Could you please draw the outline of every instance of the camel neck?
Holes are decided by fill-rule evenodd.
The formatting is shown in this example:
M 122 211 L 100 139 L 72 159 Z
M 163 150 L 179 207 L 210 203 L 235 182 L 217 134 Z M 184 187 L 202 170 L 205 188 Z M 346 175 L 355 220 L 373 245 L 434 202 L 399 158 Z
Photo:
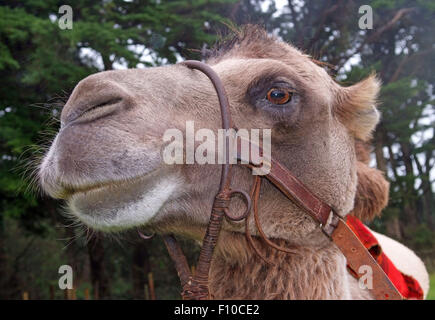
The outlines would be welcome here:
M 345 299 L 349 299 L 348 276 L 344 257 L 332 243 L 322 248 L 297 248 L 298 254 L 287 254 L 266 246 L 258 239 L 254 240 L 257 246 L 261 251 L 274 265 L 270 265 L 256 255 L 248 244 L 243 235 L 232 233 L 225 233 L 220 240 L 215 257 L 212 264 L 210 275 L 211 291 L 215 299 Z M 286 245 L 285 241 L 279 241 L 280 245 Z

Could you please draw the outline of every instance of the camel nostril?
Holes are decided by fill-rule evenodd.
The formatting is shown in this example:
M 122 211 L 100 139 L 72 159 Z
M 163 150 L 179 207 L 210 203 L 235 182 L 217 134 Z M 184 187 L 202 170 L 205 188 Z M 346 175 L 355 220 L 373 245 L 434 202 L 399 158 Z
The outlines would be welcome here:
M 83 112 L 82 114 L 92 111 L 96 109 L 105 107 L 116 104 L 122 100 L 122 98 L 112 98 L 100 103 L 99 103 L 91 107 Z
M 77 84 L 62 111 L 61 117 L 61 121 L 66 127 L 70 122 L 81 121 L 89 122 L 112 114 L 122 109 L 123 106 L 129 106 L 131 102 L 131 91 L 127 84 L 119 84 L 119 81 L 112 79 L 113 73 L 109 72 L 99 73 L 89 76 L 81 81 Z
M 98 102 L 90 104 L 86 108 L 81 108 L 80 107 L 81 111 L 76 113 L 68 122 L 72 122 L 78 120 L 84 120 L 88 121 L 97 119 L 110 114 L 114 112 L 118 107 L 119 103 L 123 100 L 120 96 L 115 98 L 101 99 Z

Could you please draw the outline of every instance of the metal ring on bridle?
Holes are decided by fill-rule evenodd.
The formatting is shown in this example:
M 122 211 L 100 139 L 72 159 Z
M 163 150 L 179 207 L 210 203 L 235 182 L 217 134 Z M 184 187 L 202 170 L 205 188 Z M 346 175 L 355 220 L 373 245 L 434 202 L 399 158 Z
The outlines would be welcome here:
M 244 199 L 246 203 L 246 209 L 244 213 L 242 215 L 235 217 L 230 214 L 228 209 L 224 209 L 225 214 L 226 218 L 230 220 L 235 222 L 240 221 L 246 218 L 248 215 L 251 209 L 251 198 L 248 193 L 242 190 L 232 190 L 229 192 L 229 196 L 231 197 L 236 194 L 241 194 Z
M 155 235 L 155 233 L 150 234 L 152 235 L 147 235 L 143 234 L 139 229 L 137 231 L 140 237 L 141 238 L 145 240 L 148 240 L 152 239 Z

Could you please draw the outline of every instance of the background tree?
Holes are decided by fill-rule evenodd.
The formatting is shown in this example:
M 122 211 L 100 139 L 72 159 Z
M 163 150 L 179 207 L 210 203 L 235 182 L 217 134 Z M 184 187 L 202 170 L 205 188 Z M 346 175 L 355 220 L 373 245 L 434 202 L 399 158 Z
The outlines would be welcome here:
M 28 243 L 24 243 L 25 255 L 29 253 L 28 247 L 34 247 L 33 236 L 47 237 L 53 226 L 62 226 L 69 223 L 66 218 L 57 215 L 57 206 L 50 200 L 38 197 L 33 193 L 27 192 L 29 181 L 22 178 L 34 170 L 33 166 L 15 170 L 30 159 L 34 165 L 45 149 L 39 147 L 42 140 L 46 146 L 59 125 L 51 119 L 59 115 L 60 108 L 78 81 L 90 74 L 116 67 L 142 67 L 176 62 L 190 48 L 200 48 L 203 44 L 215 41 L 216 37 L 211 31 L 218 24 L 225 20 L 224 15 L 229 1 L 77 1 L 72 3 L 74 22 L 72 30 L 61 30 L 57 24 L 59 17 L 58 10 L 64 1 L 0 1 L 0 195 L 0 266 L 1 296 L 6 297 L 18 297 L 21 290 L 31 290 L 18 273 L 17 267 L 10 264 L 24 254 L 14 252 L 4 240 L 17 235 L 5 231 L 15 222 L 22 228 Z M 86 245 L 89 256 L 90 281 L 99 297 L 106 298 L 111 297 L 109 272 L 106 267 L 111 268 L 104 248 L 108 245 L 95 233 L 88 240 L 81 243 L 72 240 L 65 251 L 59 248 L 65 263 L 75 266 L 74 270 L 80 270 L 79 263 Z M 57 237 L 75 239 L 78 231 L 73 228 L 55 228 Z M 135 261 L 145 264 L 150 254 L 143 252 L 147 248 L 141 245 L 135 248 Z M 52 280 L 56 278 L 58 266 L 53 268 Z M 38 296 L 35 289 L 33 297 Z M 47 133 L 41 138 L 41 132 Z

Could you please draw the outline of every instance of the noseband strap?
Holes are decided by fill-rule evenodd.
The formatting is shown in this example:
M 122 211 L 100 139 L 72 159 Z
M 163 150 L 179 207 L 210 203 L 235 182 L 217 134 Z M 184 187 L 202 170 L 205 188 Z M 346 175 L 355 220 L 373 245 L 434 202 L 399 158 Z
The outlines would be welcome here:
M 232 173 L 232 166 L 229 161 L 230 153 L 230 137 L 225 135 L 225 149 L 226 161 L 222 166 L 219 190 L 214 199 L 209 222 L 204 236 L 195 274 L 191 273 L 185 256 L 173 235 L 167 235 L 163 237 L 169 253 L 175 264 L 176 269 L 181 281 L 183 299 L 203 300 L 212 298 L 210 294 L 208 281 L 211 262 L 224 217 L 233 221 L 246 220 L 246 234 L 249 242 L 258 254 L 249 233 L 248 222 L 252 201 L 254 209 L 254 215 L 260 234 L 267 244 L 278 250 L 290 253 L 295 253 L 291 249 L 283 248 L 266 239 L 259 224 L 257 206 L 260 193 L 261 178 L 257 175 L 250 195 L 243 191 L 231 189 Z M 361 266 L 368 266 L 372 268 L 373 282 L 373 287 L 370 291 L 375 299 L 402 299 L 402 297 L 379 265 L 345 222 L 329 205 L 316 196 L 286 168 L 272 158 L 270 164 L 270 171 L 265 177 L 288 198 L 306 212 L 317 223 L 321 229 L 336 245 L 346 258 L 349 266 L 354 270 L 359 270 Z M 205 74 L 211 81 L 216 91 L 220 106 L 222 121 L 222 128 L 227 130 L 232 128 L 229 103 L 225 89 L 219 77 L 213 69 L 202 62 L 189 60 L 181 63 L 189 68 L 198 70 Z M 229 206 L 231 199 L 234 194 L 239 194 L 244 198 L 247 207 L 243 216 L 235 217 L 229 213 Z M 250 161 L 247 167 L 253 168 L 255 161 Z
M 232 168 L 229 159 L 229 137 L 225 135 L 225 150 L 226 160 L 222 166 L 220 184 L 219 190 L 214 199 L 210 218 L 203 241 L 195 274 L 191 274 L 186 260 L 175 240 L 174 236 L 164 236 L 164 240 L 172 258 L 174 259 L 178 273 L 180 277 L 182 285 L 182 295 L 183 299 L 194 299 L 201 300 L 210 298 L 208 283 L 209 272 L 214 249 L 216 245 L 221 227 L 223 218 L 226 214 L 231 219 L 229 213 L 229 205 L 231 197 L 236 193 L 244 195 L 247 200 L 248 206 L 247 211 L 250 211 L 250 200 L 248 195 L 242 191 L 235 190 L 231 190 Z M 222 122 L 222 128 L 226 130 L 231 129 L 231 118 L 229 110 L 229 103 L 225 89 L 219 77 L 214 70 L 204 63 L 197 61 L 186 61 L 182 63 L 191 69 L 197 69 L 206 75 L 212 83 L 216 91 L 219 100 Z

